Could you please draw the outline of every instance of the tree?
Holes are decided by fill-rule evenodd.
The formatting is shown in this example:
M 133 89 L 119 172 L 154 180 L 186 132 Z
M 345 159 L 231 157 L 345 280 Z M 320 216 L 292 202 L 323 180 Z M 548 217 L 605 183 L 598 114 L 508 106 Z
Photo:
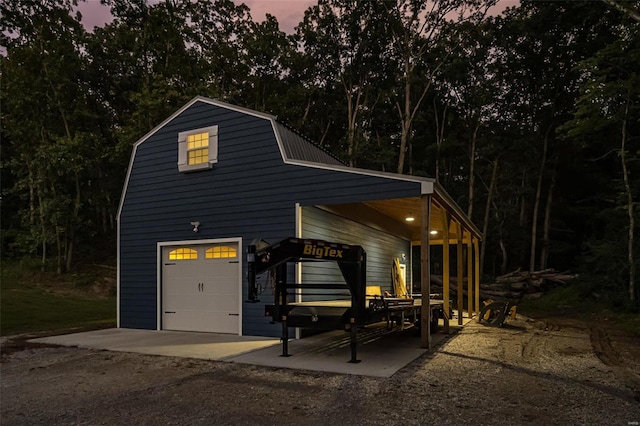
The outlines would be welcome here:
M 278 22 L 274 16 L 268 14 L 264 22 L 251 24 L 251 29 L 245 41 L 246 51 L 245 59 L 248 72 L 243 85 L 243 96 L 247 101 L 247 106 L 257 110 L 269 112 L 286 117 L 290 114 L 290 103 L 293 99 L 289 96 L 289 92 L 298 93 L 299 84 L 291 78 L 292 69 L 297 58 L 294 38 L 280 31 Z
M 114 20 L 102 28 L 96 28 L 89 43 L 89 52 L 92 59 L 90 74 L 93 86 L 97 87 L 119 130 L 120 149 L 128 154 L 131 146 L 139 137 L 149 131 L 181 105 L 204 89 L 202 82 L 207 80 L 200 73 L 199 65 L 191 48 L 195 37 L 187 24 L 195 13 L 192 9 L 199 5 L 186 0 L 168 0 L 155 4 L 149 4 L 147 0 L 103 0 L 110 7 Z
M 476 192 L 476 187 L 477 162 L 488 161 L 492 162 L 496 157 L 495 153 L 489 152 L 492 148 L 491 144 L 483 140 L 483 135 L 492 119 L 491 115 L 494 109 L 492 103 L 492 93 L 496 93 L 500 89 L 494 86 L 489 69 L 490 61 L 491 34 L 486 22 L 477 23 L 463 22 L 459 31 L 467 35 L 463 38 L 455 41 L 457 48 L 451 47 L 451 60 L 443 70 L 441 81 L 437 85 L 437 94 L 454 111 L 457 133 L 460 138 L 468 139 L 468 167 L 465 174 L 460 173 L 462 179 L 468 182 L 467 216 L 473 217 Z M 436 153 L 436 171 L 435 176 L 439 176 L 439 153 Z M 442 138 L 436 137 L 437 142 Z
M 80 21 L 80 16 L 71 14 L 75 2 L 62 0 L 48 0 L 43 2 L 4 2 L 0 4 L 0 12 L 4 18 L 2 28 L 4 43 L 7 47 L 7 57 L 4 58 L 2 95 L 3 111 L 3 131 L 10 137 L 13 157 L 8 163 L 17 178 L 14 192 L 28 187 L 28 212 L 23 213 L 23 219 L 33 238 L 39 240 L 43 265 L 47 258 L 47 246 L 53 242 L 57 250 L 57 270 L 62 271 L 71 269 L 75 247 L 88 220 L 84 207 L 87 200 L 87 192 L 91 184 L 92 164 L 101 142 L 95 136 L 95 116 L 84 107 L 90 100 L 91 94 L 83 79 L 82 71 L 86 62 L 84 51 L 85 33 Z M 33 248 L 27 239 L 23 246 L 29 253 Z
M 440 68 L 449 61 L 449 50 L 443 49 L 445 41 L 454 41 L 452 48 L 457 49 L 456 42 L 462 37 L 463 22 L 478 22 L 483 19 L 487 10 L 496 2 L 490 1 L 462 0 L 442 0 L 431 2 L 423 1 L 399 0 L 392 2 L 385 2 L 388 12 L 394 17 L 395 23 L 392 27 L 393 35 L 393 50 L 400 84 L 393 95 L 401 129 L 397 169 L 397 173 L 404 173 L 406 152 L 411 136 L 412 124 Z
M 612 200 L 611 215 L 618 215 L 617 211 L 624 211 L 627 219 L 626 230 L 626 262 L 621 266 L 627 275 L 626 284 L 628 299 L 635 303 L 638 299 L 638 291 L 636 283 L 636 273 L 638 262 L 634 254 L 636 229 L 640 189 L 640 180 L 631 171 L 640 159 L 640 76 L 637 72 L 637 65 L 640 60 L 640 27 L 636 24 L 624 22 L 614 27 L 617 39 L 598 51 L 596 55 L 581 62 L 579 68 L 582 74 L 581 93 L 574 118 L 565 125 L 563 129 L 568 136 L 598 147 L 600 154 L 597 161 L 607 165 L 611 153 L 618 153 L 619 167 L 609 171 L 618 193 Z
M 189 31 L 191 35 L 189 41 L 193 43 L 192 50 L 198 62 L 197 70 L 198 78 L 203 82 L 199 86 L 202 90 L 202 94 L 228 101 L 244 104 L 243 90 L 245 79 L 251 72 L 251 64 L 247 57 L 247 50 L 253 25 L 249 9 L 245 4 L 236 5 L 232 0 L 218 0 L 214 3 L 207 0 L 196 0 L 191 7 Z
M 385 66 L 388 62 L 388 42 L 386 38 L 388 33 L 388 16 L 381 2 L 356 2 L 345 0 L 322 0 L 305 12 L 304 20 L 297 28 L 297 38 L 307 65 L 308 76 L 305 80 L 306 87 L 311 90 L 341 91 L 346 117 L 342 118 L 346 128 L 346 145 L 344 154 L 351 166 L 356 164 L 359 152 L 368 149 L 360 146 L 369 139 L 367 132 L 372 113 L 380 99 L 380 94 L 388 81 L 392 78 Z
M 523 175 L 520 204 L 521 212 L 521 225 L 529 227 L 528 269 L 533 270 L 536 266 L 544 268 L 549 257 L 549 228 L 553 220 L 554 189 L 561 183 L 554 164 L 563 164 L 572 153 L 570 149 L 565 149 L 555 130 L 569 118 L 578 93 L 578 83 L 580 75 L 576 70 L 577 63 L 583 58 L 590 55 L 607 37 L 602 18 L 605 7 L 594 8 L 592 4 L 583 3 L 531 2 L 522 2 L 521 7 L 507 10 L 504 16 L 495 19 L 496 30 L 495 59 L 491 69 L 502 80 L 496 87 L 505 88 L 497 95 L 496 104 L 499 111 L 498 120 L 508 125 L 520 127 L 519 143 L 523 152 L 517 172 Z M 540 233 L 540 222 L 544 227 Z

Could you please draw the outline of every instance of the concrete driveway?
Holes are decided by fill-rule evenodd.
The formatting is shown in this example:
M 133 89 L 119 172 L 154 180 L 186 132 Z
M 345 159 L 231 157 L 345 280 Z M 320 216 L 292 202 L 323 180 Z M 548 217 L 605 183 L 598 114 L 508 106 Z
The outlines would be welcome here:
M 275 338 L 208 333 L 127 329 L 109 329 L 32 339 L 31 342 L 101 350 L 129 352 L 156 355 L 204 359 L 275 367 L 381 377 L 389 377 L 427 352 L 420 347 L 420 337 L 415 329 L 388 329 L 383 325 L 372 325 L 359 332 L 358 355 L 359 363 L 350 363 L 350 334 L 343 331 L 332 331 L 301 339 L 289 341 L 289 357 L 281 357 L 282 350 L 279 339 Z M 434 346 L 440 344 L 447 336 L 436 333 L 433 337 Z

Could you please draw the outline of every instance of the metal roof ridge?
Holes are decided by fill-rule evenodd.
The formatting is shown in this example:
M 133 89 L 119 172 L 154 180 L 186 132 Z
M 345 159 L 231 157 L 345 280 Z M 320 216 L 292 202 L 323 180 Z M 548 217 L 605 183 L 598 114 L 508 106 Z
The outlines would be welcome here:
M 216 98 L 211 98 L 204 96 L 198 95 L 193 98 L 188 104 L 195 103 L 196 101 L 200 101 L 204 102 L 224 108 L 266 119 L 271 120 L 277 121 L 277 116 L 268 113 L 255 110 L 245 107 L 243 107 L 220 100 Z

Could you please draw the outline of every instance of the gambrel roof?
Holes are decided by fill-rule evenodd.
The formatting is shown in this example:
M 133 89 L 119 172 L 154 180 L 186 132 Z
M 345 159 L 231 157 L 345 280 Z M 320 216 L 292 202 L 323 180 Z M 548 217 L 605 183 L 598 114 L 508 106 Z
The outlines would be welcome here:
M 471 221 L 445 190 L 432 178 L 371 170 L 352 167 L 348 166 L 333 155 L 283 124 L 273 115 L 237 106 L 215 99 L 197 96 L 182 107 L 139 140 L 134 146 L 117 217 L 121 215 L 133 164 L 138 147 L 170 122 L 197 103 L 203 103 L 263 119 L 269 122 L 275 136 L 282 159 L 285 164 L 386 179 L 393 181 L 415 182 L 420 185 L 422 195 L 431 194 L 437 205 L 431 215 L 431 226 L 436 229 L 444 227 L 441 211 L 445 211 L 456 221 L 477 238 L 481 238 L 481 232 Z M 418 197 L 371 202 L 371 206 L 400 221 L 405 221 L 400 216 L 408 212 L 419 216 L 420 204 Z M 421 223 L 417 221 L 411 225 L 413 234 L 418 236 Z M 452 228 L 452 236 L 457 232 Z

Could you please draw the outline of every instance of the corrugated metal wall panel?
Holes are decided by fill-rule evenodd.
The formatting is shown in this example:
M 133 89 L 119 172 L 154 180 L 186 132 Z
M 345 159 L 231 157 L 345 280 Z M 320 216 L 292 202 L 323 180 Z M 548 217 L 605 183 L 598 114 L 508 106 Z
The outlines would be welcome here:
M 357 245 L 361 245 L 367 253 L 367 285 L 380 286 L 382 290 L 392 292 L 391 273 L 392 260 L 397 257 L 402 260 L 402 254 L 406 254 L 406 259 L 410 258 L 411 243 L 394 235 L 378 230 L 314 207 L 304 207 L 302 211 L 302 234 L 303 238 L 322 239 L 335 242 Z M 335 262 L 328 262 L 323 264 L 305 263 L 303 267 L 303 282 L 345 282 Z

